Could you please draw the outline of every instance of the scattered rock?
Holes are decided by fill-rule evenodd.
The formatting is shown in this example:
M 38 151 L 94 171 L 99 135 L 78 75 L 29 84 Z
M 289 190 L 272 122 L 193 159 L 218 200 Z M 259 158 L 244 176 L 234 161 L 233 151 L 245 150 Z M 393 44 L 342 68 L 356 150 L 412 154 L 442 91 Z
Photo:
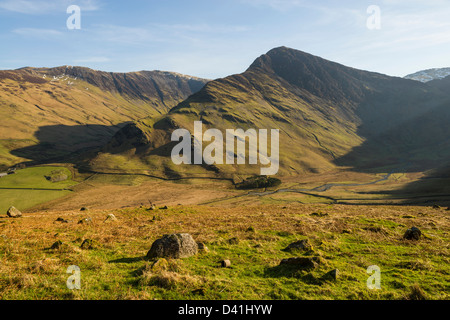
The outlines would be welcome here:
M 335 269 L 330 271 L 323 276 L 322 275 L 322 280 L 337 281 L 339 279 L 340 275 L 340 271 L 337 269 Z
M 147 209 L 151 211 L 153 210 L 156 210 L 156 206 L 153 204 Z
M 86 207 L 82 207 L 81 206 L 80 211 L 88 211 L 90 210 Z
M 69 220 L 67 220 L 63 218 L 60 217 L 55 220 L 57 222 L 65 223 L 69 223 Z
M 165 210 L 169 209 L 168 208 L 167 204 L 166 206 L 160 207 L 160 209 Z
M 288 245 L 285 249 L 281 250 L 283 251 L 287 251 L 289 252 L 296 251 L 305 251 L 312 250 L 312 246 L 309 242 L 308 239 L 304 239 L 304 240 L 297 241 Z
M 254 227 L 252 226 L 251 226 L 245 231 L 255 233 L 256 231 Z
M 104 222 L 113 222 L 118 220 L 114 214 L 108 214 L 108 215 L 105 220 Z
M 190 234 L 185 233 L 181 234 L 175 234 L 165 235 L 160 239 L 156 240 L 147 254 L 147 258 L 172 258 L 176 259 L 181 258 L 186 258 L 194 255 L 198 253 L 198 246 L 197 244 Z
M 50 248 L 51 250 L 55 250 L 59 249 L 63 246 L 63 242 L 60 240 L 56 241 L 55 244 L 54 242 Z
M 320 211 L 316 212 L 311 213 L 311 216 L 315 216 L 320 217 L 328 216 L 330 214 L 326 213 L 323 213 Z
M 227 268 L 231 267 L 231 261 L 229 260 L 222 260 L 221 263 L 221 267 L 223 268 Z
M 198 248 L 198 250 L 206 253 L 209 252 L 209 249 L 204 243 L 200 242 L 198 244 L 197 242 Z
M 437 205 L 433 205 L 432 208 L 435 209 L 441 209 L 441 206 Z
M 85 218 L 81 219 L 78 223 L 79 224 L 92 224 L 92 218 Z
M 48 249 L 53 250 L 58 250 L 61 252 L 81 252 L 81 249 L 77 247 L 71 245 L 67 243 L 65 243 L 60 240 L 58 240 Z
M 84 249 L 89 250 L 94 249 L 94 241 L 90 239 L 85 239 L 82 243 L 80 247 L 82 248 L 80 249 Z
M 239 239 L 236 237 L 229 239 L 228 242 L 230 245 L 235 245 L 239 244 Z
M 18 218 L 22 216 L 21 210 L 20 212 L 18 209 L 13 206 L 12 206 L 8 209 L 7 214 L 8 216 L 14 218 Z
M 287 265 L 299 267 L 301 269 L 313 269 L 317 267 L 320 262 L 321 261 L 319 257 L 296 257 L 292 258 L 284 259 L 280 262 L 280 265 Z
M 409 229 L 405 232 L 405 233 L 403 237 L 404 239 L 411 240 L 419 240 L 422 234 L 422 232 L 417 227 L 413 227 Z
M 198 288 L 200 289 L 196 289 L 192 291 L 193 294 L 198 295 L 204 296 L 205 294 L 205 290 L 206 292 L 205 288 Z
M 161 221 L 162 220 L 161 216 L 157 215 L 156 215 L 155 216 L 154 215 L 152 219 L 153 223 L 155 221 Z

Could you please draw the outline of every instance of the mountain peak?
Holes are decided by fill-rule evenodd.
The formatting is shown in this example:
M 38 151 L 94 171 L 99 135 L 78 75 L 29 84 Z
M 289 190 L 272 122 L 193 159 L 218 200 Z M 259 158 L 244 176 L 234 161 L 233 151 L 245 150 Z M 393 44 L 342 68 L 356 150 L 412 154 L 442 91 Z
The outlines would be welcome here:
M 366 71 L 359 70 L 339 64 L 305 52 L 282 46 L 273 49 L 256 59 L 253 63 L 247 70 L 247 72 L 263 72 L 269 74 L 274 74 L 288 83 L 296 87 L 304 89 L 315 95 L 327 98 L 338 103 L 348 100 L 358 100 L 362 93 L 360 83 L 356 82 L 367 82 L 374 78 L 387 78 L 389 77 Z

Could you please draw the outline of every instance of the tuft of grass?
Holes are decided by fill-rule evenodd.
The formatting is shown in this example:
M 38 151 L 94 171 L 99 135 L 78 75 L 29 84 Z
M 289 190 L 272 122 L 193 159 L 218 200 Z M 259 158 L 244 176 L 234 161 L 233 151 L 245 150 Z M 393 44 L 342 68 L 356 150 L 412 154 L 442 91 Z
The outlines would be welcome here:
M 414 284 L 409 288 L 409 292 L 406 296 L 406 299 L 411 300 L 427 300 L 426 294 L 425 293 L 420 287 L 418 284 Z

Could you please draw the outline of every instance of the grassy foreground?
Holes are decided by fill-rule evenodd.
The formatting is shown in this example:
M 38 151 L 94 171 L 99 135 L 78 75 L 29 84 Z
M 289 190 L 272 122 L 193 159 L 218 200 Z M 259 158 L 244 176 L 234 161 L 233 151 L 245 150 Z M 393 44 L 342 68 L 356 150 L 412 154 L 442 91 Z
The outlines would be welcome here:
M 29 213 L 18 219 L 0 217 L 0 299 L 450 299 L 449 211 L 427 207 L 377 206 L 379 207 L 308 204 L 290 204 L 247 207 L 233 207 L 179 206 L 151 211 L 143 208 L 103 211 Z M 156 264 L 144 258 L 153 241 L 165 234 L 189 232 L 196 241 L 205 243 L 210 251 L 186 259 L 161 261 Z M 318 267 L 312 270 L 303 270 L 279 266 L 281 259 L 303 255 L 320 257 Z M 67 269 L 71 265 L 77 265 L 81 270 L 81 290 L 70 290 L 66 287 Z M 368 290 L 366 283 L 370 275 L 365 271 L 373 264 L 381 268 L 381 290 Z M 307 238 L 313 246 L 313 251 L 292 253 L 282 251 L 289 243 Z M 405 230 L 413 226 L 419 227 L 425 235 L 420 241 L 402 240 Z M 334 269 L 340 269 L 340 276 L 336 281 L 322 279 L 323 275 Z M 93 249 L 82 249 L 81 244 L 86 239 L 93 240 Z M 223 258 L 231 261 L 231 268 L 220 268 L 220 262 Z M 109 213 L 116 215 L 118 221 L 104 222 Z M 92 218 L 92 224 L 78 224 L 79 220 L 86 217 Z M 49 249 L 58 239 L 64 244 L 57 249 Z M 60 217 L 70 221 L 66 223 L 54 221 Z

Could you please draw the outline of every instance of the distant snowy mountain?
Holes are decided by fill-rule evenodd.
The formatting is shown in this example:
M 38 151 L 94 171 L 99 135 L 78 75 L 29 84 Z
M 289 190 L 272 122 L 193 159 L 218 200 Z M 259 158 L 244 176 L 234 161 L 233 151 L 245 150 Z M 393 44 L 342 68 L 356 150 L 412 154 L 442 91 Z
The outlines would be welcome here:
M 428 82 L 432 80 L 438 79 L 442 79 L 450 75 L 450 68 L 436 68 L 434 69 L 430 69 L 421 71 L 405 76 L 404 78 L 418 81 L 423 82 Z

